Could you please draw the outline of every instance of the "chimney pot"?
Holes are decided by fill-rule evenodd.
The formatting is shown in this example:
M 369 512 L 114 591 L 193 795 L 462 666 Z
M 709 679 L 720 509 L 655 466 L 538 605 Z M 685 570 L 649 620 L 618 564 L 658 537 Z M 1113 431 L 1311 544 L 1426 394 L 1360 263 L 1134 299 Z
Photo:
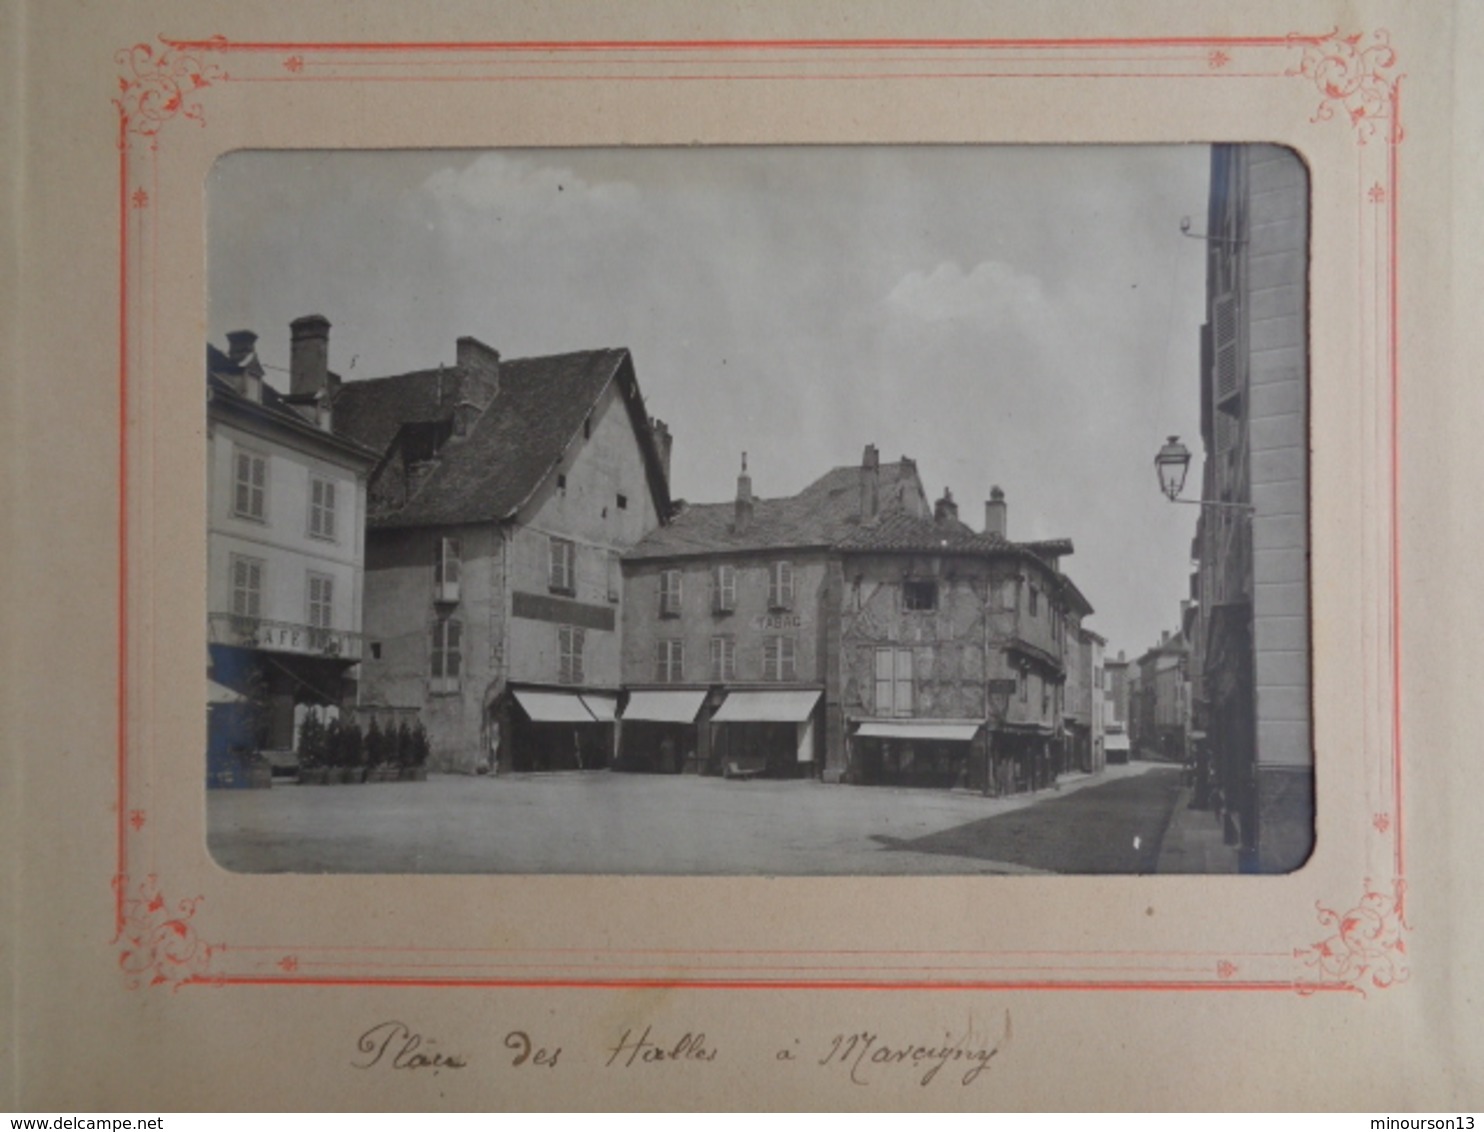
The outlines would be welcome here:
M 992 487 L 989 500 L 985 503 L 985 534 L 1007 539 L 1007 506 L 1004 493 L 997 485 Z
M 741 469 L 737 483 L 737 494 L 735 504 L 735 531 L 742 532 L 748 528 L 753 514 L 754 504 L 750 477 L 747 471 L 747 461 L 746 452 L 742 452 Z
M 860 473 L 860 490 L 859 513 L 861 521 L 868 523 L 873 522 L 879 517 L 880 507 L 880 489 L 879 452 L 875 444 L 867 444 L 864 448 Z
M 240 364 L 254 353 L 258 335 L 252 330 L 238 330 L 227 333 L 227 338 L 229 345 L 228 356 L 232 362 Z
M 291 323 L 290 393 L 296 395 L 319 393 L 326 387 L 328 378 L 328 344 L 330 323 L 323 315 L 313 314 L 294 319 Z
M 956 502 L 952 498 L 951 490 L 945 486 L 944 495 L 934 504 L 934 518 L 936 522 L 956 521 L 958 517 L 958 510 Z
M 481 413 L 499 392 L 500 356 L 498 351 L 472 336 L 461 336 L 456 341 L 456 364 L 459 374 L 457 395 L 459 402 L 474 406 Z

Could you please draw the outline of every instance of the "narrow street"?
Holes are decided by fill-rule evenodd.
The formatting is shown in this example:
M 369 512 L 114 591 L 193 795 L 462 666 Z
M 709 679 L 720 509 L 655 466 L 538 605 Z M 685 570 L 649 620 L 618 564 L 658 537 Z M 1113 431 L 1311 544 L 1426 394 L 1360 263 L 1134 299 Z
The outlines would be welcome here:
M 889 848 L 914 853 L 939 854 L 990 861 L 1012 862 L 1031 870 L 1076 874 L 1135 874 L 1155 872 L 1161 841 L 1181 789 L 1179 767 L 1158 766 L 1141 775 L 1114 780 L 1011 812 L 989 817 L 908 841 L 877 834 L 875 840 Z

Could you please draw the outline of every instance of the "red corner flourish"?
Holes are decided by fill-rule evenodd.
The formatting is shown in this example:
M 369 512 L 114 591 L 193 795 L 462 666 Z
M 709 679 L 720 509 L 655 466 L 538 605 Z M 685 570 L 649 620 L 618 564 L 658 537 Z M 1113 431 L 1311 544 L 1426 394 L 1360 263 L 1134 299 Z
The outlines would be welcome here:
M 1299 979 L 1295 985 L 1300 993 L 1312 993 L 1322 985 L 1338 985 L 1365 993 L 1367 987 L 1384 989 L 1407 980 L 1410 972 L 1403 962 L 1406 952 L 1404 932 L 1409 929 L 1404 913 L 1404 881 L 1396 880 L 1392 894 L 1378 892 L 1367 879 L 1365 893 L 1355 907 L 1342 914 L 1321 904 L 1316 905 L 1321 926 L 1334 929 L 1332 934 L 1307 948 L 1296 949 L 1293 955 L 1314 973 Z
M 158 50 L 145 42 L 117 51 L 114 57 L 123 69 L 119 79 L 119 95 L 113 100 L 119 112 L 124 136 L 133 134 L 154 140 L 163 126 L 178 116 L 204 126 L 204 114 L 195 93 L 227 78 L 225 70 L 217 64 L 203 62 L 197 54 L 167 46 Z
M 201 897 L 184 899 L 171 906 L 160 893 L 156 876 L 150 875 L 123 900 L 122 921 L 117 941 L 121 946 L 119 965 L 130 989 L 167 984 L 177 990 L 182 984 L 206 978 L 215 948 L 202 941 L 191 922 Z M 127 884 L 126 878 L 120 877 L 114 882 L 118 887 Z
M 1396 53 L 1390 42 L 1390 33 L 1383 29 L 1373 32 L 1367 44 L 1362 33 L 1341 37 L 1337 29 L 1318 41 L 1297 35 L 1289 37 L 1294 43 L 1302 45 L 1303 55 L 1300 63 L 1286 72 L 1290 75 L 1302 75 L 1314 81 L 1322 97 L 1311 122 L 1327 121 L 1342 113 L 1356 129 L 1358 142 L 1363 145 L 1376 133 L 1378 122 L 1393 119 L 1395 111 L 1395 84 L 1399 76 L 1387 74 L 1396 64 Z M 1394 141 L 1400 134 L 1393 132 Z

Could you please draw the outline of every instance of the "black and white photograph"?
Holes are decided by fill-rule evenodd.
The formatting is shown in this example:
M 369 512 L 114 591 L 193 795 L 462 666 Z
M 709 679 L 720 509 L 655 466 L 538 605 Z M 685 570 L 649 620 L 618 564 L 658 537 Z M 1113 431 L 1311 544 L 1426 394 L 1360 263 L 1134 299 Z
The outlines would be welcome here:
M 218 159 L 207 184 L 207 678 L 205 780 L 209 850 L 224 869 L 252 873 L 753 875 L 1283 874 L 1301 867 L 1314 847 L 1308 543 L 1308 172 L 1282 145 L 1221 143 L 1149 146 L 909 145 L 234 152 Z

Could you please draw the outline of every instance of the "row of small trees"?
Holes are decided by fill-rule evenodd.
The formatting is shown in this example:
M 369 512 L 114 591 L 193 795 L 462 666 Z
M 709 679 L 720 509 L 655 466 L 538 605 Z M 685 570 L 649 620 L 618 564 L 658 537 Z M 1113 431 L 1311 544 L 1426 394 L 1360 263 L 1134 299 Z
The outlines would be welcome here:
M 428 736 L 420 720 L 410 727 L 405 720 L 393 728 L 382 729 L 374 716 L 367 730 L 363 730 L 356 720 L 344 722 L 337 718 L 325 724 L 314 711 L 305 716 L 300 728 L 298 753 L 300 768 L 334 767 L 339 768 L 372 768 L 380 766 L 423 767 L 429 756 Z

